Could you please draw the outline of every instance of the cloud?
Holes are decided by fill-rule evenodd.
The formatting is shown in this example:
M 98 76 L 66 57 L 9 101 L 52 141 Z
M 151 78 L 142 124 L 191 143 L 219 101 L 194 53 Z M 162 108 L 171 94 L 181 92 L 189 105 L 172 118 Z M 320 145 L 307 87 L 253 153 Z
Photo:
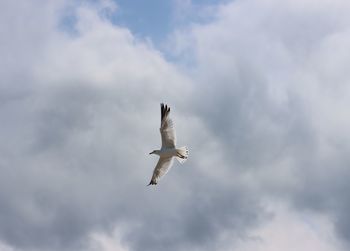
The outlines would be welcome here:
M 251 237 L 243 240 L 237 245 L 236 249 L 245 251 L 256 250 L 272 251 L 279 250 L 306 250 L 315 249 L 325 251 L 342 250 L 342 246 L 334 235 L 332 225 L 327 218 L 317 214 L 304 212 L 302 213 L 289 210 L 283 206 L 279 205 L 270 206 L 274 215 L 269 223 L 255 230 Z
M 348 133 L 349 120 L 345 110 L 348 105 L 349 93 L 348 85 L 349 75 L 343 70 L 349 59 L 346 55 L 348 48 L 349 31 L 347 27 L 350 20 L 344 12 L 349 6 L 344 2 L 286 1 L 282 3 L 275 1 L 236 1 L 222 8 L 217 20 L 207 25 L 194 25 L 183 33 L 179 30 L 175 34 L 175 40 L 180 42 L 176 50 L 180 57 L 189 50 L 195 58 L 192 69 L 197 89 L 197 111 L 204 120 L 210 131 L 224 144 L 223 148 L 232 166 L 238 167 L 254 179 L 267 192 L 266 196 L 286 200 L 293 205 L 295 210 L 309 210 L 327 215 L 335 225 L 336 230 L 345 241 L 349 242 L 348 217 L 344 212 L 348 211 L 349 204 L 344 192 L 348 186 L 346 180 L 348 176 L 347 165 Z
M 223 231 L 228 231 L 234 236 L 240 236 L 250 227 L 260 221 L 259 202 L 251 191 L 229 183 L 217 185 L 220 177 L 211 177 L 202 174 L 197 161 L 206 153 L 216 150 L 200 147 L 199 143 L 208 140 L 207 132 L 197 118 L 192 118 L 192 111 L 185 112 L 193 93 L 191 80 L 172 65 L 165 61 L 159 52 L 146 42 L 135 39 L 127 29 L 115 26 L 93 5 L 77 5 L 75 10 L 74 35 L 60 26 L 60 14 L 50 24 L 45 23 L 46 15 L 28 27 L 33 29 L 43 23 L 45 39 L 38 39 L 36 34 L 29 32 L 23 41 L 14 44 L 12 51 L 30 49 L 28 54 L 17 54 L 19 60 L 23 57 L 23 67 L 19 69 L 15 61 L 8 66 L 13 68 L 2 101 L 3 107 L 1 113 L 5 119 L 1 132 L 1 214 L 0 236 L 3 242 L 19 250 L 72 250 L 85 249 L 91 244 L 89 236 L 121 226 L 122 241 L 133 250 L 167 249 L 174 250 L 208 246 L 215 247 L 219 242 L 209 240 L 219 239 Z M 148 157 L 148 151 L 159 146 L 159 103 L 163 100 L 174 106 L 174 115 L 179 124 L 179 134 L 189 135 L 200 128 L 201 134 L 192 135 L 195 160 L 187 162 L 190 168 L 175 169 L 162 185 L 162 189 L 151 190 L 145 186 L 150 177 L 155 160 Z M 53 13 L 60 13 L 66 6 L 50 4 L 46 6 Z M 194 120 L 190 131 L 185 131 L 186 120 Z M 19 80 L 13 76 L 18 69 L 23 75 Z M 210 167 L 205 161 L 200 166 L 210 172 Z M 30 16 L 32 9 L 24 9 L 25 16 Z M 215 156 L 223 168 L 228 165 Z M 150 119 L 152 113 L 156 119 Z M 198 136 L 203 138 L 194 140 Z
M 2 123 L 0 131 L 0 239 L 6 249 L 13 250 L 199 250 L 225 250 L 235 248 L 250 237 L 254 230 L 267 226 L 267 230 L 257 233 L 270 241 L 268 231 L 276 232 L 276 225 L 266 224 L 274 220 L 266 204 L 277 201 L 290 208 L 282 223 L 305 211 L 321 215 L 333 224 L 339 237 L 347 243 L 349 226 L 347 190 L 348 136 L 349 121 L 347 111 L 349 97 L 347 65 L 349 60 L 347 56 L 349 38 L 347 4 L 341 1 L 286 1 L 282 4 L 275 0 L 257 1 L 233 1 L 216 8 L 215 20 L 205 24 L 195 24 L 174 33 L 173 52 L 180 58 L 188 52 L 185 64 L 167 62 L 161 53 L 148 42 L 134 36 L 128 29 L 114 25 L 110 20 L 111 13 L 118 10 L 110 1 L 70 4 L 63 1 L 46 3 L 32 2 L 8 3 L 1 16 L 2 30 L 10 36 L 5 36 L 5 46 L 0 49 L 5 59 L 1 64 L 2 82 L 0 95 Z M 147 156 L 148 152 L 159 145 L 159 104 L 163 100 L 171 105 L 181 145 L 188 145 L 192 153 L 185 166 L 176 165 L 156 188 L 145 188 L 156 160 Z M 318 236 L 299 245 L 321 246 L 331 250 Z M 304 222 L 299 222 L 286 235 L 301 230 L 313 236 L 314 232 L 306 229 Z M 74 22 L 61 25 L 68 7 Z

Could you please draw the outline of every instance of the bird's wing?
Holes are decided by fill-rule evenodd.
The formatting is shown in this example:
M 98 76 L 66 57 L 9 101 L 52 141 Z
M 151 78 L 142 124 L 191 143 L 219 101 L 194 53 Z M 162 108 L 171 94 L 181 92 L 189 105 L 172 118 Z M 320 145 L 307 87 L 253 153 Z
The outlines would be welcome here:
M 164 158 L 160 157 L 158 162 L 153 172 L 152 178 L 149 184 L 147 185 L 156 185 L 160 178 L 166 174 L 170 169 L 172 165 L 173 161 L 173 157 L 168 157 Z
M 169 118 L 170 108 L 162 103 L 161 106 L 161 125 L 160 130 L 162 142 L 162 149 L 163 147 L 167 148 L 171 148 L 175 147 L 176 143 L 176 136 L 174 126 L 172 120 Z

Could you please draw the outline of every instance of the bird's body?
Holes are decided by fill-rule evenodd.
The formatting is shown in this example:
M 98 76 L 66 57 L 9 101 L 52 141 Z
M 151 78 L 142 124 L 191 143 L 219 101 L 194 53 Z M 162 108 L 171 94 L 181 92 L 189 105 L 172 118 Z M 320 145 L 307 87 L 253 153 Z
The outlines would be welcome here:
M 153 153 L 158 155 L 161 157 L 159 158 L 175 157 L 177 156 L 177 153 L 176 148 L 162 148 L 159 150 L 157 150 Z
M 161 104 L 161 125 L 160 130 L 162 141 L 162 146 L 160 150 L 154 150 L 149 154 L 156 154 L 160 156 L 159 160 L 153 172 L 152 178 L 149 185 L 156 185 L 160 178 L 168 172 L 172 165 L 174 156 L 180 163 L 185 162 L 188 157 L 188 151 L 187 147 L 176 148 L 176 137 L 174 128 L 172 120 L 169 117 L 170 109 L 167 105 Z

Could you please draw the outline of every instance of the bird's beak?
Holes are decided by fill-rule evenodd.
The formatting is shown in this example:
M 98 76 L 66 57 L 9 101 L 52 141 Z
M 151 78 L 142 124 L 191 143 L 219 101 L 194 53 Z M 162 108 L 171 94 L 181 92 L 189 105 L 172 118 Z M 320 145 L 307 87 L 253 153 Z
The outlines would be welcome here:
M 155 152 L 151 152 L 148 154 L 153 154 Z

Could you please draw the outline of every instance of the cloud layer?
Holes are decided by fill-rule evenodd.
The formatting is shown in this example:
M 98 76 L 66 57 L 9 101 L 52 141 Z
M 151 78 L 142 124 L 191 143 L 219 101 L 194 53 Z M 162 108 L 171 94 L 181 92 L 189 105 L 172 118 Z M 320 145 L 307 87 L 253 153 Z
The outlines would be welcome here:
M 317 230 L 305 230 L 305 222 L 316 221 L 322 229 L 335 228 L 334 233 L 346 248 L 350 239 L 348 186 L 349 118 L 347 108 L 349 104 L 349 74 L 347 70 L 350 39 L 348 10 L 350 5 L 342 1 L 260 1 L 248 0 L 223 4 L 212 9 L 212 21 L 205 24 L 194 23 L 171 34 L 167 47 L 177 63 L 169 62 L 149 41 L 134 37 L 130 31 L 110 22 L 110 16 L 119 9 L 108 1 L 70 4 L 64 1 L 49 1 L 44 5 L 38 1 L 5 2 L 0 15 L 3 45 L 0 49 L 3 58 L 1 62 L 0 113 L 3 119 L 0 131 L 0 241 L 6 250 L 227 250 L 242 249 L 242 243 L 248 243 L 255 230 L 268 226 L 268 230 L 257 234 L 268 239 L 266 232 L 281 231 L 279 224 L 268 224 L 286 211 L 276 207 L 266 206 L 281 203 L 292 211 L 282 222 L 292 214 L 303 214 L 308 219 L 300 220 L 300 229 L 310 234 Z M 146 154 L 159 146 L 159 102 L 168 102 L 171 106 L 179 137 L 179 145 L 189 145 L 191 156 L 184 166 L 176 165 L 155 189 L 146 187 L 156 160 Z M 342 250 L 339 243 L 327 245 L 316 237 L 302 247 L 321 247 L 325 250 Z M 328 224 L 318 221 L 321 214 Z M 273 250 L 278 243 L 268 246 Z

